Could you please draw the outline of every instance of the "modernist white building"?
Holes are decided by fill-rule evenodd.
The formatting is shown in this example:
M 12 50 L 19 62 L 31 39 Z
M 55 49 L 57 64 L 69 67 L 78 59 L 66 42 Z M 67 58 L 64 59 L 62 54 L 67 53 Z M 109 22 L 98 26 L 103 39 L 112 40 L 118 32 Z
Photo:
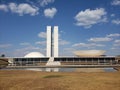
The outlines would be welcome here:
M 58 26 L 53 26 L 55 27 L 49 26 L 47 26 L 46 29 L 47 38 L 46 41 L 46 55 L 45 57 L 42 53 L 38 52 L 32 52 L 26 55 L 24 56 L 26 57 L 16 58 L 18 57 L 14 58 L 11 59 L 12 63 L 10 64 L 18 66 L 35 65 L 35 66 L 46 65 L 58 65 L 56 66 L 61 65 L 102 65 L 106 64 L 109 65 L 114 64 L 116 63 L 116 59 L 115 57 L 111 57 L 101 56 L 102 54 L 103 56 L 104 50 L 89 50 L 76 51 L 73 53 L 77 56 L 73 57 L 59 57 L 59 50 L 58 46 L 59 44 L 58 39 L 59 41 L 58 32 Z
M 58 26 L 54 26 L 54 28 L 50 27 L 52 26 L 47 26 L 47 51 L 46 56 L 49 57 L 58 57 Z

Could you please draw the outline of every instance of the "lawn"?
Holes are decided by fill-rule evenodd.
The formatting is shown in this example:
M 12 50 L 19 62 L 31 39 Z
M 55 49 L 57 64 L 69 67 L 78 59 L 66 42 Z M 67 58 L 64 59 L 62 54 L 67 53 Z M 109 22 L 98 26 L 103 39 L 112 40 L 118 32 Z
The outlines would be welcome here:
M 42 72 L 34 71 L 14 70 L 0 70 L 0 90 L 120 90 L 120 74 L 119 70 L 118 72 L 91 72 L 87 73 L 77 72 Z

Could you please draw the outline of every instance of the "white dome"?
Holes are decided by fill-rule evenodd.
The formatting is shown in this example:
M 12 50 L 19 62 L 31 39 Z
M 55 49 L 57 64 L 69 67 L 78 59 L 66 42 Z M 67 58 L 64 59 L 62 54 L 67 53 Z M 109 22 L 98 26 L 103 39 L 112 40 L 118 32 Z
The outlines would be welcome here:
M 103 50 L 78 50 L 80 51 L 76 51 L 73 53 L 77 56 L 79 56 L 92 57 L 99 56 L 103 55 L 105 51 Z
M 44 55 L 39 52 L 31 52 L 27 54 L 23 57 L 46 57 Z

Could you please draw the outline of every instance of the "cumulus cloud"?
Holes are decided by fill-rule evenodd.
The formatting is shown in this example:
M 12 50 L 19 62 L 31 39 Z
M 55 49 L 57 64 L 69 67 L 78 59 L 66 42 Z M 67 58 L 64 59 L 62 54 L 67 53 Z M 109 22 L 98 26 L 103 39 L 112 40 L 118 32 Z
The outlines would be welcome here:
M 115 34 L 110 34 L 106 36 L 108 37 L 119 37 L 120 35 L 119 33 L 113 33 Z
M 38 37 L 42 38 L 46 38 L 46 32 L 40 32 L 38 35 Z
M 17 3 L 10 3 L 7 5 L 4 4 L 0 5 L 0 10 L 7 11 L 11 11 L 12 13 L 16 13 L 20 15 L 21 16 L 25 15 L 23 14 L 28 14 L 32 16 L 34 16 L 40 13 L 38 12 L 39 8 L 35 6 L 27 4 L 28 3 L 15 4 Z
M 55 2 L 55 0 L 27 0 L 25 1 L 31 4 L 34 5 L 41 7 L 44 7 Z
M 71 46 L 76 47 L 85 47 L 89 48 L 98 47 L 103 47 L 105 45 L 93 43 L 77 43 Z
M 120 5 L 120 0 L 113 0 L 111 3 L 111 5 Z
M 97 42 L 106 42 L 111 41 L 117 37 L 119 37 L 120 35 L 119 33 L 112 33 L 114 34 L 109 34 L 104 37 L 96 37 L 88 39 L 88 41 Z
M 45 6 L 49 4 L 50 3 L 52 3 L 56 0 L 42 0 L 40 3 L 41 6 Z
M 112 20 L 112 23 L 115 24 L 120 25 L 120 19 L 115 19 L 117 20 Z
M 57 12 L 57 9 L 55 8 L 47 8 L 49 9 L 45 9 L 44 12 L 45 17 L 52 18 L 54 17 Z
M 98 42 L 105 42 L 113 40 L 112 39 L 108 37 L 101 37 L 97 38 L 91 38 L 87 41 Z
M 98 10 L 98 8 L 94 10 L 87 9 L 84 11 L 80 11 L 75 17 L 77 27 L 78 26 L 82 26 L 86 28 L 89 28 L 93 25 L 101 22 L 106 22 L 107 21 L 106 14 L 106 10 L 105 12 L 104 8 L 99 8 Z
M 7 5 L 3 4 L 1 5 L 0 6 L 0 10 L 7 12 L 8 10 L 8 9 Z
M 38 12 L 39 8 L 34 6 L 32 6 L 26 3 L 23 3 L 18 5 L 15 3 L 10 3 L 8 7 L 10 8 L 11 12 L 16 13 L 17 13 L 21 16 L 24 14 L 30 14 L 32 16 L 36 15 L 40 12 Z

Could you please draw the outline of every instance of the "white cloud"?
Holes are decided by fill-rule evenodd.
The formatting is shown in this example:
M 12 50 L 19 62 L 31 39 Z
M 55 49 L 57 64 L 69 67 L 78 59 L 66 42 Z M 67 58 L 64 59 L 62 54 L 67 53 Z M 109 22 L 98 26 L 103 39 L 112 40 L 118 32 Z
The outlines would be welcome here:
M 42 45 L 46 45 L 46 41 L 39 41 L 34 44 Z
M 45 6 L 49 4 L 50 3 L 52 3 L 56 0 L 42 0 L 40 3 L 41 6 Z
M 31 4 L 31 5 L 35 5 L 40 7 L 44 7 L 55 2 L 55 0 L 27 0 L 25 1 Z
M 113 0 L 111 3 L 111 5 L 120 5 L 120 0 Z
M 9 6 L 8 7 L 10 8 L 11 12 L 16 13 L 17 13 L 21 16 L 23 16 L 25 14 L 30 14 L 32 16 L 36 15 L 40 12 L 38 12 L 39 8 L 34 6 L 32 6 L 26 3 L 23 3 L 18 5 L 15 3 L 9 3 Z
M 12 44 L 0 44 L 0 48 L 8 48 L 12 46 Z
M 23 14 L 28 14 L 32 16 L 34 16 L 40 13 L 38 12 L 39 8 L 35 6 L 27 4 L 28 3 L 15 4 L 17 3 L 10 3 L 7 5 L 4 4 L 0 5 L 0 10 L 7 11 L 11 11 L 11 12 L 19 14 L 21 16 L 25 15 Z
M 85 47 L 89 48 L 98 47 L 103 47 L 105 45 L 93 43 L 77 43 L 72 46 L 74 47 Z
M 3 4 L 1 5 L 0 6 L 0 10 L 7 12 L 8 10 L 8 9 L 7 5 Z
M 60 39 L 59 41 L 59 45 L 66 45 L 71 43 L 65 40 Z
M 89 28 L 93 25 L 101 22 L 106 22 L 107 21 L 106 14 L 106 10 L 105 12 L 104 8 L 99 8 L 98 10 L 98 8 L 94 10 L 87 9 L 84 11 L 80 11 L 75 17 L 76 22 L 77 20 L 76 25 L 86 27 L 84 28 Z
M 104 37 L 96 37 L 88 39 L 88 41 L 97 42 L 104 42 L 113 41 L 111 40 L 115 39 L 115 37 L 119 37 L 120 35 L 119 33 L 112 33 L 114 34 L 109 34 Z
M 39 8 L 35 6 L 27 4 L 28 3 L 15 4 L 17 3 L 10 3 L 7 5 L 4 4 L 0 5 L 0 10 L 7 11 L 11 11 L 11 12 L 19 14 L 21 16 L 25 15 L 23 14 L 28 14 L 32 16 L 34 16 L 40 13 L 38 12 L 39 10 Z
M 44 12 L 45 17 L 52 18 L 53 18 L 56 13 L 57 13 L 57 9 L 55 8 L 47 8 L 49 9 L 45 9 Z
M 40 32 L 38 35 L 38 37 L 42 38 L 46 38 L 46 32 Z
M 120 43 L 120 40 L 115 40 L 115 43 Z
M 115 40 L 114 43 L 115 41 L 114 46 L 119 46 L 120 48 L 120 40 Z
M 108 37 L 119 37 L 120 35 L 119 33 L 113 33 L 115 34 L 110 34 L 106 36 Z
M 22 42 L 24 43 L 20 43 L 20 45 L 27 46 L 31 44 L 27 42 Z
M 98 38 L 91 38 L 87 41 L 98 42 L 105 42 L 113 40 L 112 39 L 108 37 L 102 37 Z
M 115 24 L 120 25 L 120 20 L 118 19 L 114 20 L 112 20 L 112 23 Z

